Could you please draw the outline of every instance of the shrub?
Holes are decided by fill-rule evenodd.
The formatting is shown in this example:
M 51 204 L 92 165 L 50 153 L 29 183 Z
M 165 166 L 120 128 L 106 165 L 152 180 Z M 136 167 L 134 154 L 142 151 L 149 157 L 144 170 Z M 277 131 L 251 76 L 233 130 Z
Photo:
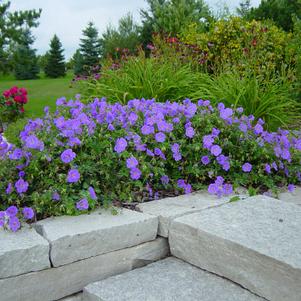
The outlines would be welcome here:
M 19 117 L 24 114 L 24 106 L 28 101 L 27 94 L 27 90 L 24 88 L 19 88 L 15 86 L 10 89 L 3 92 L 2 96 L 0 96 L 0 128 L 3 122 L 10 122 L 15 120 Z
M 221 72 L 225 70 L 233 69 L 238 71 L 242 74 L 247 71 L 252 70 L 255 75 L 269 76 L 275 72 L 279 72 L 284 62 L 286 51 L 286 46 L 292 35 L 288 34 L 270 23 L 258 21 L 246 21 L 238 17 L 232 17 L 228 20 L 220 20 L 215 23 L 207 33 L 199 33 L 196 26 L 193 23 L 188 30 L 184 30 L 181 35 L 181 40 L 186 43 L 196 45 L 205 53 L 204 62 L 210 72 Z
M 22 147 L 17 148 L 0 141 L 0 178 L 1 209 L 0 222 L 13 230 L 18 229 L 17 209 L 33 208 L 38 219 L 53 215 L 69 214 L 75 215 L 100 206 L 106 206 L 113 201 L 140 201 L 161 197 L 167 192 L 175 194 L 200 189 L 208 185 L 208 191 L 218 196 L 230 194 L 236 186 L 252 187 L 261 192 L 290 184 L 290 189 L 301 180 L 301 133 L 281 130 L 272 133 L 264 130 L 264 121 L 254 122 L 254 117 L 242 115 L 243 109 L 239 108 L 235 111 L 219 103 L 216 109 L 207 101 L 200 100 L 196 105 L 186 98 L 182 103 L 172 102 L 158 103 L 153 100 L 137 99 L 131 100 L 124 106 L 118 103 L 111 105 L 103 99 L 95 99 L 92 103 L 85 105 L 77 99 L 68 101 L 62 98 L 57 101 L 58 109 L 54 115 L 50 115 L 46 107 L 44 119 L 30 120 L 20 135 Z M 32 218 L 32 214 L 26 209 L 28 219 Z M 12 226 L 8 224 L 12 216 Z

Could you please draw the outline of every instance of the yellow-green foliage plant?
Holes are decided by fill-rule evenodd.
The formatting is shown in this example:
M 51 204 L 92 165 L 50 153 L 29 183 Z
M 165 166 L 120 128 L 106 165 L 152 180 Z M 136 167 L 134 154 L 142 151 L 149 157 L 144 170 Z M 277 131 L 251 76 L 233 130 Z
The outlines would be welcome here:
M 286 47 L 288 42 L 291 38 L 291 34 L 285 32 L 269 22 L 255 21 L 246 21 L 239 17 L 232 17 L 227 20 L 219 20 L 213 24 L 208 33 L 202 33 L 198 32 L 196 24 L 192 24 L 181 33 L 180 39 L 187 44 L 196 45 L 201 49 L 204 59 L 204 63 L 208 67 L 208 71 L 216 73 L 231 69 L 239 71 L 243 76 L 245 71 L 253 70 L 254 75 L 261 75 L 265 77 L 269 76 L 273 73 L 280 71 L 286 58 Z M 290 57 L 287 57 L 288 66 L 290 63 Z

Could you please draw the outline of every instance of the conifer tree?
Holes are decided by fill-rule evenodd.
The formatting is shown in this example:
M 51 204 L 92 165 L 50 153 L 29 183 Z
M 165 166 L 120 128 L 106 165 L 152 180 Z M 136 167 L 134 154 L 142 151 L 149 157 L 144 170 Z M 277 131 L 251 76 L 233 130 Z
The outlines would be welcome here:
M 29 30 L 25 32 L 23 37 L 19 44 L 18 44 L 14 53 L 14 72 L 16 79 L 34 79 L 38 77 L 39 69 L 38 63 L 38 59 L 36 55 L 36 50 L 31 48 L 32 43 L 34 41 Z
M 82 56 L 82 60 L 81 73 L 85 74 L 89 73 L 90 69 L 99 64 L 100 54 L 100 43 L 98 35 L 98 31 L 92 22 L 90 22 L 87 27 L 83 30 L 83 36 L 85 36 L 81 39 L 80 48 L 80 52 Z
M 45 72 L 46 76 L 53 78 L 56 78 L 61 77 L 66 75 L 65 65 L 62 45 L 59 39 L 55 34 L 54 36 L 51 40 L 50 45 L 50 50 L 48 51 L 47 58 L 47 62 L 45 68 Z

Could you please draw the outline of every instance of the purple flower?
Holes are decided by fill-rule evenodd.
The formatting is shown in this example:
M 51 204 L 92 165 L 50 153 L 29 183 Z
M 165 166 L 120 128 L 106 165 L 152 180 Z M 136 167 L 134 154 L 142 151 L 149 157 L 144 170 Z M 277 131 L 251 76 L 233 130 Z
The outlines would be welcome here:
M 159 132 L 155 134 L 155 140 L 158 142 L 164 142 L 166 138 L 166 136 L 163 132 Z
M 247 162 L 248 163 L 244 163 L 242 166 L 242 170 L 247 173 L 249 173 L 252 169 L 252 165 L 251 164 Z
M 214 137 L 211 135 L 204 135 L 202 141 L 203 139 L 203 147 L 206 149 L 210 149 L 210 148 L 212 145 L 214 141 Z
M 6 194 L 11 194 L 13 190 L 13 187 L 12 183 L 9 183 L 6 189 Z
M 154 127 L 149 125 L 143 125 L 141 128 L 141 132 L 143 135 L 147 135 L 155 133 L 154 132 Z
M 5 212 L 7 216 L 12 217 L 16 216 L 18 212 L 18 210 L 16 206 L 11 206 L 7 208 Z
M 210 162 L 210 158 L 207 156 L 202 156 L 201 161 L 204 165 L 208 165 Z
M 195 132 L 193 128 L 193 127 L 190 126 L 186 128 L 185 135 L 189 138 L 193 138 L 195 134 Z
M 217 157 L 218 156 L 221 154 L 222 150 L 220 146 L 218 145 L 212 145 L 210 149 L 211 154 Z
M 239 128 L 242 132 L 246 133 L 248 129 L 247 125 L 244 123 L 240 123 Z
M 263 128 L 261 124 L 257 123 L 254 128 L 254 133 L 257 135 L 261 134 L 263 132 Z
M 169 177 L 167 175 L 163 175 L 160 180 L 161 180 L 161 181 L 163 185 L 167 185 L 169 182 Z
M 76 153 L 73 152 L 72 149 L 68 149 L 64 151 L 63 151 L 61 155 L 61 159 L 63 163 L 69 163 L 76 157 Z
M 44 145 L 43 142 L 42 142 L 34 135 L 29 135 L 29 136 L 25 138 L 25 145 L 27 148 L 36 149 L 42 151 L 44 149 Z
M 32 219 L 34 216 L 34 212 L 32 208 L 28 207 L 24 207 L 22 212 L 24 217 L 24 218 L 28 220 L 28 219 Z
M 80 174 L 77 169 L 73 169 L 69 170 L 67 177 L 67 182 L 70 183 L 74 183 L 78 182 L 80 178 Z
M 210 184 L 208 187 L 208 192 L 211 194 L 216 195 L 219 197 L 221 197 L 223 195 L 228 195 L 232 194 L 233 190 L 233 188 L 231 184 L 224 184 L 224 178 L 220 176 L 218 176 L 215 181 L 215 182 Z
M 180 145 L 178 143 L 174 143 L 171 147 L 172 152 L 174 153 L 178 153 L 180 148 Z
M 83 198 L 85 199 L 82 199 L 76 203 L 76 208 L 81 211 L 86 210 L 89 208 L 89 204 L 87 200 L 88 199 Z
M 23 156 L 23 151 L 21 149 L 17 148 L 9 155 L 9 158 L 12 160 L 20 160 Z
M 271 166 L 269 164 L 265 164 L 265 170 L 269 175 L 271 172 Z
M 97 200 L 97 196 L 93 187 L 91 185 L 88 189 L 90 196 L 92 200 Z
M 220 116 L 223 120 L 227 120 L 228 119 L 232 116 L 233 112 L 233 110 L 229 108 L 224 108 L 226 109 L 221 109 L 220 112 Z
M 213 137 L 217 137 L 220 133 L 220 130 L 215 128 L 213 128 L 212 131 L 212 135 Z
M 139 179 L 141 175 L 141 172 L 138 168 L 134 167 L 136 168 L 132 168 L 130 171 L 130 175 L 131 179 L 136 180 L 138 180 Z
M 9 228 L 14 232 L 16 232 L 20 227 L 21 226 L 20 223 L 19 219 L 16 217 L 10 217 L 9 222 Z
M 60 196 L 58 192 L 54 191 L 56 192 L 53 192 L 52 196 L 52 200 L 57 201 L 61 200 L 60 199 Z
M 28 186 L 29 186 L 28 182 L 24 181 L 21 177 L 15 184 L 15 187 L 17 191 L 19 194 L 24 193 L 28 190 Z
M 133 156 L 131 157 L 126 160 L 126 164 L 127 168 L 131 169 L 132 168 L 136 167 L 139 163 L 137 159 Z
M 127 145 L 127 141 L 123 138 L 118 138 L 116 141 L 115 145 L 114 150 L 115 151 L 118 153 L 121 153 L 126 149 Z
M 25 172 L 24 171 L 20 171 L 18 174 L 20 178 L 24 177 L 25 176 Z
M 295 189 L 296 188 L 295 185 L 291 184 L 289 184 L 288 187 L 288 191 L 292 193 Z

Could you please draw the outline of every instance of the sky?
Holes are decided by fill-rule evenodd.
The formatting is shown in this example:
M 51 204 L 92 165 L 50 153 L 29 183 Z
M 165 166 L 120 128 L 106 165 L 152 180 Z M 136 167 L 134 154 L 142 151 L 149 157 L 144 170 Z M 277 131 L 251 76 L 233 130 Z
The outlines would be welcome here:
M 89 21 L 94 22 L 100 34 L 105 31 L 106 27 L 110 24 L 114 26 L 118 25 L 118 20 L 127 13 L 131 12 L 135 20 L 139 23 L 140 19 L 139 10 L 147 7 L 146 1 L 142 0 L 52 0 L 11 0 L 11 5 L 10 10 L 13 11 L 17 10 L 42 9 L 42 13 L 39 20 L 40 25 L 32 31 L 36 39 L 34 45 L 38 54 L 43 54 L 48 50 L 50 40 L 56 33 L 61 41 L 65 50 L 65 56 L 68 60 L 78 48 L 80 38 L 82 34 L 82 30 L 86 27 Z M 240 0 L 221 1 L 211 0 L 205 1 L 211 8 L 216 9 L 226 3 L 230 9 L 234 9 L 239 4 Z M 259 4 L 261 0 L 252 0 L 251 4 L 255 6 Z

